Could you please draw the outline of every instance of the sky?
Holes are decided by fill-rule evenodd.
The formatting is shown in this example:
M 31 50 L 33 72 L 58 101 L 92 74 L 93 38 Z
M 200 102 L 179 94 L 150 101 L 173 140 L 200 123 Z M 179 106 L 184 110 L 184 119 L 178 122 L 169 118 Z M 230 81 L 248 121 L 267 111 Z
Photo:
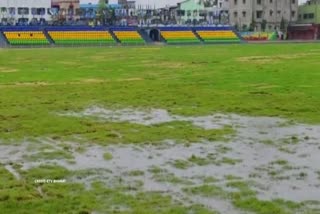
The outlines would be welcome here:
M 178 2 L 184 1 L 182 0 L 136 0 L 136 4 L 139 5 L 150 5 L 158 7 L 163 7 L 167 5 L 174 5 Z M 94 3 L 98 2 L 98 0 L 80 0 L 81 3 L 90 3 L 88 2 Z M 117 3 L 118 0 L 109 0 L 110 3 Z M 299 3 L 303 3 L 307 0 L 299 0 Z

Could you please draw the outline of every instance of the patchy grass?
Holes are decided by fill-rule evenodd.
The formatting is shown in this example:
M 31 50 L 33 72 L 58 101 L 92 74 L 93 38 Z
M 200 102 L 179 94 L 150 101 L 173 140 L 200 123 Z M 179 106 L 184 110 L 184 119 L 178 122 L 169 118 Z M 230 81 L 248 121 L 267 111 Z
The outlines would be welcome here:
M 22 180 L 18 181 L 1 166 L 0 171 L 1 178 L 0 183 L 0 204 L 1 212 L 6 213 L 74 213 L 88 213 L 97 212 L 118 213 L 123 214 L 128 213 L 138 213 L 146 214 L 153 213 L 154 210 L 161 214 L 171 213 L 176 214 L 191 212 L 197 214 L 215 214 L 215 211 L 211 211 L 199 205 L 184 206 L 172 200 L 170 196 L 164 196 L 159 193 L 145 192 L 139 192 L 135 195 L 126 194 L 123 190 L 127 188 L 112 189 L 99 182 L 92 183 L 90 190 L 84 188 L 83 184 L 75 183 L 52 184 L 48 183 L 42 184 L 34 184 L 33 179 L 47 178 L 50 179 L 67 179 L 71 173 L 62 167 L 46 165 L 38 168 L 34 168 L 28 171 L 21 171 Z
M 30 161 L 34 161 L 39 160 L 37 161 L 46 160 L 65 159 L 72 160 L 73 158 L 73 156 L 69 153 L 65 151 L 52 151 L 48 152 L 44 151 L 43 152 L 39 152 L 35 154 L 29 155 L 31 156 L 26 156 L 24 157 L 25 159 Z
M 206 197 L 218 197 L 222 198 L 226 197 L 225 192 L 222 188 L 216 185 L 211 184 L 209 185 L 206 184 L 204 185 L 189 188 L 185 188 L 183 189 L 186 193 L 193 194 L 197 194 Z
M 202 166 L 207 165 L 211 163 L 211 160 L 207 158 L 198 157 L 198 156 L 193 155 L 187 160 L 197 165 Z
M 266 214 L 277 213 L 281 214 L 302 213 L 317 213 L 310 210 L 305 209 L 305 204 L 301 203 L 297 203 L 289 201 L 285 201 L 280 199 L 270 201 L 266 201 L 258 199 L 255 192 L 249 187 L 251 186 L 248 182 L 240 181 L 230 181 L 225 185 L 228 187 L 234 189 L 234 191 L 227 191 L 223 188 L 219 186 L 210 184 L 211 185 L 203 185 L 189 188 L 185 188 L 184 191 L 190 194 L 195 194 L 200 195 L 206 197 L 212 197 L 230 200 L 235 207 L 248 212 L 252 212 L 258 214 Z
M 320 53 L 307 54 L 311 48 L 319 50 L 320 44 L 285 44 L 280 46 L 276 45 L 247 45 L 180 47 L 163 47 L 156 50 L 147 48 L 109 49 L 93 48 L 63 49 L 8 49 L 0 52 L 0 67 L 4 67 L 8 70 L 16 70 L 20 72 L 0 73 L 0 138 L 5 139 L 45 136 L 51 136 L 59 138 L 74 136 L 80 136 L 93 141 L 117 143 L 122 142 L 136 142 L 164 140 L 162 136 L 180 140 L 195 141 L 202 138 L 212 140 L 221 139 L 221 135 L 230 133 L 199 130 L 187 123 L 169 124 L 153 127 L 145 127 L 129 124 L 102 123 L 81 118 L 60 117 L 54 113 L 64 111 L 77 111 L 85 108 L 92 104 L 105 105 L 112 108 L 163 108 L 174 114 L 191 115 L 205 115 L 217 112 L 229 112 L 250 115 L 280 116 L 305 122 L 320 123 L 319 108 L 320 100 L 318 60 Z M 238 61 L 239 57 L 263 56 L 268 58 L 292 54 L 299 55 L 299 60 L 286 57 L 264 65 Z M 151 69 L 150 62 L 158 61 Z M 121 133 L 122 139 L 112 134 Z M 181 65 L 167 68 L 168 64 Z M 119 81 L 124 79 L 137 81 Z
M 128 176 L 141 176 L 145 175 L 144 171 L 138 170 L 134 170 L 129 172 L 128 171 Z
M 233 113 L 255 116 L 271 116 L 288 118 L 290 122 L 320 123 L 320 101 L 319 70 L 320 44 L 284 44 L 280 45 L 237 45 L 165 47 L 101 48 L 21 49 L 5 49 L 0 51 L 0 138 L 3 143 L 13 143 L 35 138 L 51 138 L 57 140 L 104 144 L 127 143 L 138 144 L 145 143 L 156 144 L 168 139 L 187 144 L 203 140 L 216 141 L 226 141 L 234 131 L 229 127 L 213 130 L 205 130 L 185 121 L 178 121 L 148 126 L 123 122 L 102 121 L 95 118 L 82 118 L 62 116 L 57 113 L 70 112 L 80 112 L 90 106 L 97 105 L 111 109 L 131 108 L 136 109 L 166 109 L 171 115 L 201 116 L 216 113 Z M 2 213 L 103 213 L 180 214 L 184 213 L 207 214 L 216 213 L 198 205 L 184 205 L 161 193 L 143 192 L 137 187 L 134 195 L 127 193 L 135 187 L 107 186 L 98 182 L 92 183 L 90 189 L 86 189 L 84 184 L 70 182 L 68 178 L 85 178 L 94 173 L 90 170 L 71 172 L 59 166 L 40 166 L 23 172 L 17 164 L 14 168 L 21 174 L 21 180 L 17 180 L 4 167 L 0 165 L 0 209 Z M 230 176 L 226 178 L 228 188 L 233 188 L 235 192 L 228 192 L 216 184 L 214 179 L 208 179 L 205 185 L 188 187 L 184 190 L 191 194 L 202 194 L 209 197 L 213 195 L 227 198 L 238 208 L 257 214 L 280 214 L 299 213 L 305 207 L 301 204 L 279 200 L 266 201 L 260 200 L 250 186 Z M 181 169 L 209 164 L 224 164 L 233 165 L 241 161 L 215 155 L 204 157 L 195 156 L 173 162 L 174 167 Z M 38 152 L 26 158 L 34 160 L 71 159 L 68 146 L 62 151 L 47 151 L 53 149 L 45 145 Z M 156 166 L 149 170 L 158 180 L 178 184 L 190 184 L 184 180 Z M 290 136 L 279 143 L 284 145 L 283 150 L 290 152 L 290 146 L 310 138 L 300 139 L 296 136 Z M 47 179 L 68 179 L 65 184 L 35 184 L 33 179 Z M 219 154 L 224 154 L 231 150 L 227 147 L 222 146 L 216 149 Z M 301 171 L 296 178 L 305 179 L 308 175 Z M 273 165 L 288 166 L 284 161 L 280 160 Z M 143 172 L 132 172 L 132 176 L 140 176 Z M 105 153 L 104 158 L 110 160 L 113 156 Z M 270 144 L 279 144 L 270 140 L 261 143 Z M 84 152 L 85 148 L 78 146 L 77 152 Z
M 113 157 L 111 153 L 107 152 L 103 154 L 104 161 L 105 160 L 107 160 L 108 161 L 113 159 Z
M 187 160 L 182 160 L 180 159 L 170 162 L 175 168 L 182 169 L 186 169 L 190 167 L 197 166 L 203 166 L 212 164 L 215 165 L 234 165 L 242 161 L 243 160 L 228 158 L 230 157 L 219 157 L 218 154 L 211 154 L 211 153 L 204 157 L 200 157 L 195 155 L 190 156 Z
M 192 166 L 192 163 L 188 162 L 190 161 L 182 160 L 175 160 L 171 163 L 172 165 L 173 166 L 178 169 L 186 169 Z
M 149 169 L 149 170 L 153 175 L 152 177 L 155 181 L 165 183 L 180 184 L 185 185 L 189 185 L 193 184 L 193 182 L 187 179 L 181 178 L 176 176 L 172 173 L 168 172 L 168 170 L 160 168 L 161 167 L 154 166 Z

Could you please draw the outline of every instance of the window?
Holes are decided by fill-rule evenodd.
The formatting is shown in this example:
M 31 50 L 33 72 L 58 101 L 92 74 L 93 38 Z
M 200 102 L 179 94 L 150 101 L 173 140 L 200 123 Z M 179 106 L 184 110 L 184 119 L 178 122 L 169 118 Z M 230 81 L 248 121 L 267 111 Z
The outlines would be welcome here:
M 257 19 L 261 19 L 262 17 L 262 15 L 263 11 L 257 11 L 256 13 L 256 17 Z
M 46 11 L 45 12 L 45 8 L 31 8 L 31 14 L 34 15 L 45 15 Z
M 257 4 L 260 5 L 261 5 L 262 0 L 261 2 L 261 0 L 257 0 Z
M 244 17 L 245 19 L 246 15 L 246 11 L 243 11 L 242 13 L 242 17 Z
M 37 15 L 37 8 L 31 8 L 31 14 L 33 15 Z
M 234 13 L 234 17 L 237 18 L 238 16 L 238 12 L 236 10 Z
M 245 3 L 246 5 L 246 0 L 242 0 L 244 5 Z
M 296 2 L 296 0 L 292 0 L 292 4 L 295 4 Z
M 23 7 L 25 8 L 18 8 L 18 14 L 21 15 L 28 15 L 29 13 L 29 8 Z
M 274 3 L 273 2 L 273 0 L 269 0 L 270 4 Z
M 9 14 L 11 15 L 15 15 L 16 11 L 17 10 L 13 7 L 10 7 L 9 10 Z
M 291 17 L 293 17 L 293 19 L 296 15 L 296 11 L 292 11 L 291 13 Z
M 273 15 L 273 10 L 270 10 L 269 12 L 269 16 L 272 17 Z
M 234 4 L 237 5 L 237 0 L 234 0 Z
M 310 19 L 314 19 L 314 13 L 310 13 L 309 15 L 308 13 L 308 18 Z

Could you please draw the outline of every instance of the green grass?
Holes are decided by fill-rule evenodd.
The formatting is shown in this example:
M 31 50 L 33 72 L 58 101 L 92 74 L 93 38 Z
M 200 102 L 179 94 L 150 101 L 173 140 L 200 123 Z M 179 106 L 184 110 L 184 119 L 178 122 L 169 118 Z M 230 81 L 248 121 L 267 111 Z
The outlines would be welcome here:
M 170 114 L 192 116 L 198 116 L 218 113 L 232 113 L 255 116 L 272 116 L 286 118 L 290 121 L 316 124 L 320 124 L 320 71 L 319 67 L 320 44 L 315 44 L 243 45 L 139 47 L 23 49 L 0 49 L 0 140 L 9 143 L 21 142 L 26 139 L 42 139 L 48 137 L 56 140 L 105 144 L 130 143 L 138 144 L 145 143 L 155 144 L 169 139 L 188 144 L 202 140 L 219 141 L 227 141 L 229 135 L 235 133 L 231 127 L 226 127 L 216 130 L 205 130 L 185 121 L 176 121 L 148 126 L 123 122 L 114 122 L 98 120 L 90 117 L 81 118 L 58 115 L 67 112 L 80 112 L 94 104 L 111 109 L 146 109 L 155 108 L 166 109 Z M 5 213 L 89 213 L 96 210 L 111 213 L 171 213 L 175 214 L 190 213 L 206 214 L 215 212 L 196 205 L 188 206 L 174 201 L 171 197 L 160 193 L 135 191 L 135 195 L 127 194 L 127 188 L 107 187 L 99 183 L 93 183 L 91 189 L 86 189 L 83 184 L 69 182 L 62 184 L 34 184 L 34 179 L 42 178 L 59 179 L 68 179 L 75 174 L 59 166 L 42 166 L 25 171 L 18 170 L 22 176 L 22 180 L 17 180 L 1 165 L 0 194 L 0 211 Z M 206 185 L 184 189 L 192 194 L 219 195 L 228 198 L 236 208 L 259 214 L 277 213 L 281 214 L 292 213 L 300 209 L 303 205 L 280 200 L 264 201 L 257 198 L 256 194 L 249 185 L 230 176 L 225 178 L 229 188 L 234 188 L 236 192 L 228 193 L 210 179 Z M 217 159 L 213 156 L 204 157 L 192 156 L 188 159 L 176 161 L 172 163 L 175 168 L 185 169 L 213 163 L 233 165 L 241 161 L 224 157 Z M 154 167 L 149 170 L 159 181 L 179 185 L 189 185 L 190 183 L 158 167 Z M 68 147 L 63 151 L 48 152 L 44 146 L 43 150 L 27 158 L 34 160 L 71 159 Z M 301 140 L 296 136 L 291 136 L 280 143 L 288 146 L 297 144 Z M 283 166 L 288 165 L 284 160 L 280 159 L 272 164 Z M 223 154 L 231 150 L 227 147 L 221 147 L 216 150 Z M 132 177 L 145 175 L 138 171 L 132 171 Z M 80 177 L 93 173 L 83 171 Z M 277 143 L 270 140 L 262 143 L 269 144 Z M 302 171 L 298 177 L 307 177 Z M 113 156 L 104 155 L 108 161 Z M 79 151 L 86 150 L 80 146 Z M 43 194 L 37 190 L 41 187 Z
M 29 155 L 31 156 L 27 156 L 23 157 L 27 160 L 31 160 L 33 161 L 38 160 L 46 160 L 63 159 L 73 159 L 73 157 L 70 153 L 63 151 L 52 151 L 48 152 L 44 151 L 46 152 L 39 152 L 35 154 Z
M 0 165 L 0 173 L 1 177 L 0 184 L 0 208 L 2 213 L 91 213 L 94 211 L 105 213 L 116 213 L 123 214 L 127 213 L 140 214 L 146 214 L 153 213 L 156 209 L 157 213 L 164 214 L 170 213 L 175 214 L 183 214 L 189 211 L 196 214 L 214 214 L 216 213 L 198 205 L 184 206 L 172 200 L 170 196 L 164 196 L 159 193 L 145 192 L 137 192 L 135 195 L 127 194 L 120 189 L 116 189 L 108 188 L 104 185 L 98 182 L 92 183 L 92 189 L 86 190 L 82 184 L 77 184 L 68 182 L 61 184 L 34 184 L 33 179 L 67 179 L 70 174 L 66 169 L 56 166 L 45 165 L 22 173 L 23 176 L 21 181 L 17 181 Z M 41 194 L 39 191 L 41 188 Z
M 226 197 L 226 194 L 224 190 L 220 187 L 216 185 L 211 184 L 209 185 L 206 184 L 204 185 L 189 188 L 185 188 L 184 191 L 189 194 L 196 194 L 206 197 L 213 197 L 222 198 Z
M 91 140 L 117 142 L 162 141 L 165 135 L 169 138 L 196 141 L 202 138 L 214 140 L 229 132 L 205 131 L 183 122 L 169 124 L 173 129 L 163 124 L 156 127 L 147 127 L 129 124 L 100 123 L 96 121 L 79 118 L 63 117 L 56 115 L 57 112 L 78 111 L 92 105 L 97 104 L 112 108 L 163 108 L 173 114 L 190 115 L 206 115 L 218 112 L 285 117 L 306 123 L 320 123 L 319 105 L 320 100 L 318 59 L 320 55 L 320 44 L 283 44 L 281 45 L 249 45 L 161 47 L 104 48 L 50 49 L 4 49 L 0 51 L 0 138 L 23 138 L 27 136 L 53 136 L 60 137 L 78 135 L 86 137 Z M 124 135 L 123 139 L 115 139 L 112 132 L 119 132 Z M 248 58 L 253 56 L 264 56 L 260 60 Z
M 138 170 L 135 170 L 131 171 L 127 174 L 130 176 L 143 176 L 145 174 L 144 171 Z
M 104 160 L 108 160 L 106 161 L 111 160 L 113 159 L 113 158 L 112 154 L 108 152 L 104 153 L 103 156 Z
M 286 201 L 279 199 L 269 201 L 257 199 L 256 192 L 250 188 L 250 183 L 241 181 L 231 181 L 226 184 L 226 186 L 235 190 L 235 191 L 228 192 L 221 187 L 213 184 L 207 185 L 207 184 L 199 186 L 184 188 L 184 191 L 189 194 L 193 194 L 200 195 L 204 197 L 211 197 L 215 198 L 226 199 L 230 201 L 235 207 L 241 210 L 251 212 L 258 214 L 271 214 L 275 213 L 280 214 L 303 213 L 317 213 L 310 210 L 306 209 L 305 204 Z

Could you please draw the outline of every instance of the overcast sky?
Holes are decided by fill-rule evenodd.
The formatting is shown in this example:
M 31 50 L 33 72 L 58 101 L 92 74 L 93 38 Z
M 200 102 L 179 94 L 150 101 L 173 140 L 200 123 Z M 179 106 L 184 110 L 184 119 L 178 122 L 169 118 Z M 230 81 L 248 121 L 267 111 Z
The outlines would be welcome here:
M 155 5 L 157 7 L 164 7 L 166 5 L 174 5 L 178 2 L 184 1 L 182 0 L 136 0 L 136 4 L 139 5 Z M 90 3 L 88 2 L 94 3 L 98 2 L 98 0 L 80 0 L 81 3 Z M 116 3 L 119 1 L 117 0 L 109 0 L 110 3 Z M 299 3 L 303 3 L 307 0 L 299 0 Z

